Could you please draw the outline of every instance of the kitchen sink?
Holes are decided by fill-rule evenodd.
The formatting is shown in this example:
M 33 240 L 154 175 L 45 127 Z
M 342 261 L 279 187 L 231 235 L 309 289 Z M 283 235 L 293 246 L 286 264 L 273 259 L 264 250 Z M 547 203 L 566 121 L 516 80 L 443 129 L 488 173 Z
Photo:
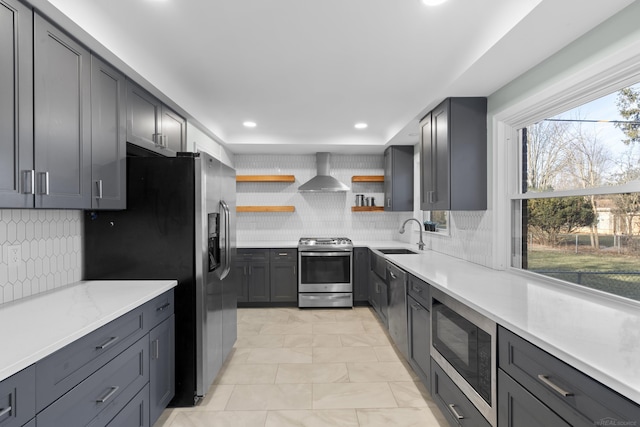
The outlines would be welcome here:
M 384 254 L 418 254 L 418 252 L 403 248 L 389 248 L 387 249 L 376 249 L 380 252 Z

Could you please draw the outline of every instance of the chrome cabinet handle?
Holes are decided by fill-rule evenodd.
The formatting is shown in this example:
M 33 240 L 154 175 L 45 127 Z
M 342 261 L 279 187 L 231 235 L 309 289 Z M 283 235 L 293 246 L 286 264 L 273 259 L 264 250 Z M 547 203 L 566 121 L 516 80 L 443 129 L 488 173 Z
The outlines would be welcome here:
M 22 194 L 28 194 L 35 195 L 35 174 L 36 176 L 35 170 L 23 170 L 22 173 Z
M 464 418 L 464 416 L 463 416 L 457 412 L 457 411 L 454 404 L 449 404 L 448 406 L 453 416 L 459 420 L 465 419 Z
M 96 400 L 96 403 L 104 403 L 109 399 L 116 393 L 119 388 L 119 386 L 113 386 L 107 394 L 101 398 Z
M 103 180 L 97 180 L 96 183 L 96 188 L 97 192 L 96 199 L 102 199 L 103 197 Z
M 538 374 L 538 378 L 539 380 L 552 389 L 562 396 L 565 397 L 573 396 L 574 394 L 565 390 L 551 381 L 547 375 Z
M 159 353 L 159 340 L 157 339 L 153 341 L 153 356 L 154 360 L 160 359 L 159 358 L 160 354 Z
M 11 413 L 13 407 L 9 406 L 8 407 L 0 411 L 0 417 L 4 417 L 3 416 Z
M 391 277 L 391 278 L 395 280 L 396 278 L 397 280 L 397 276 L 390 270 L 388 270 L 389 274 Z
M 120 338 L 117 336 L 113 337 L 112 337 L 103 344 L 95 347 L 98 350 L 102 350 L 108 347 L 117 341 Z
M 40 172 L 38 173 L 39 177 L 39 182 L 40 190 L 37 194 L 44 195 L 49 195 L 50 191 L 49 172 Z
M 161 306 L 156 308 L 156 311 L 160 312 L 163 311 L 168 308 L 171 304 L 168 302 Z
M 286 256 L 289 254 L 285 253 L 278 253 L 279 256 Z
M 411 306 L 414 310 L 418 311 L 422 310 L 422 307 L 420 305 L 416 304 L 411 304 Z
M 424 290 L 420 288 L 414 285 L 413 287 L 412 285 L 412 290 L 419 294 L 421 294 L 423 291 Z

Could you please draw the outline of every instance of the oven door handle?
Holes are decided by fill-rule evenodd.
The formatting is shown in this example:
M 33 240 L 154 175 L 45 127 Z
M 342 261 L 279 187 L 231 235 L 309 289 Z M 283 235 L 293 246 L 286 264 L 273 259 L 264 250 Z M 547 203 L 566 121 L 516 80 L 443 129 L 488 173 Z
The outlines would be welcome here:
M 300 252 L 300 256 L 302 257 L 306 256 L 315 257 L 321 257 L 332 256 L 330 257 L 339 256 L 348 257 L 352 255 L 352 252 L 345 251 L 343 252 L 333 252 L 320 251 L 316 252 Z

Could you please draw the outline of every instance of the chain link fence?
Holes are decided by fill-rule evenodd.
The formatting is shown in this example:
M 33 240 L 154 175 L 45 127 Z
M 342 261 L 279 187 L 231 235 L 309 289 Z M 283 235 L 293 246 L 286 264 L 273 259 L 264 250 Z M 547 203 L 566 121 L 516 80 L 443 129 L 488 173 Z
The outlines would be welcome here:
M 559 271 L 531 270 L 531 271 L 551 277 L 595 289 L 640 301 L 640 272 L 636 271 L 614 271 L 610 272 L 594 271 Z

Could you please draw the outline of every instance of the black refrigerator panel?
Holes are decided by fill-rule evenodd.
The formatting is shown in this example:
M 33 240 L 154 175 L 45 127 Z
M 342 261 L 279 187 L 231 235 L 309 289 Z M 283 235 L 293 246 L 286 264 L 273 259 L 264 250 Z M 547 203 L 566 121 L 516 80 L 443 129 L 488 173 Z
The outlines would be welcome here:
M 171 406 L 190 406 L 194 404 L 196 343 L 196 317 L 194 308 L 196 304 L 195 281 L 195 196 L 194 160 L 189 158 L 157 158 L 142 157 L 127 159 L 127 209 L 123 211 L 86 212 L 84 223 L 84 280 L 113 279 L 177 279 L 179 285 L 175 288 L 176 356 L 176 394 Z

